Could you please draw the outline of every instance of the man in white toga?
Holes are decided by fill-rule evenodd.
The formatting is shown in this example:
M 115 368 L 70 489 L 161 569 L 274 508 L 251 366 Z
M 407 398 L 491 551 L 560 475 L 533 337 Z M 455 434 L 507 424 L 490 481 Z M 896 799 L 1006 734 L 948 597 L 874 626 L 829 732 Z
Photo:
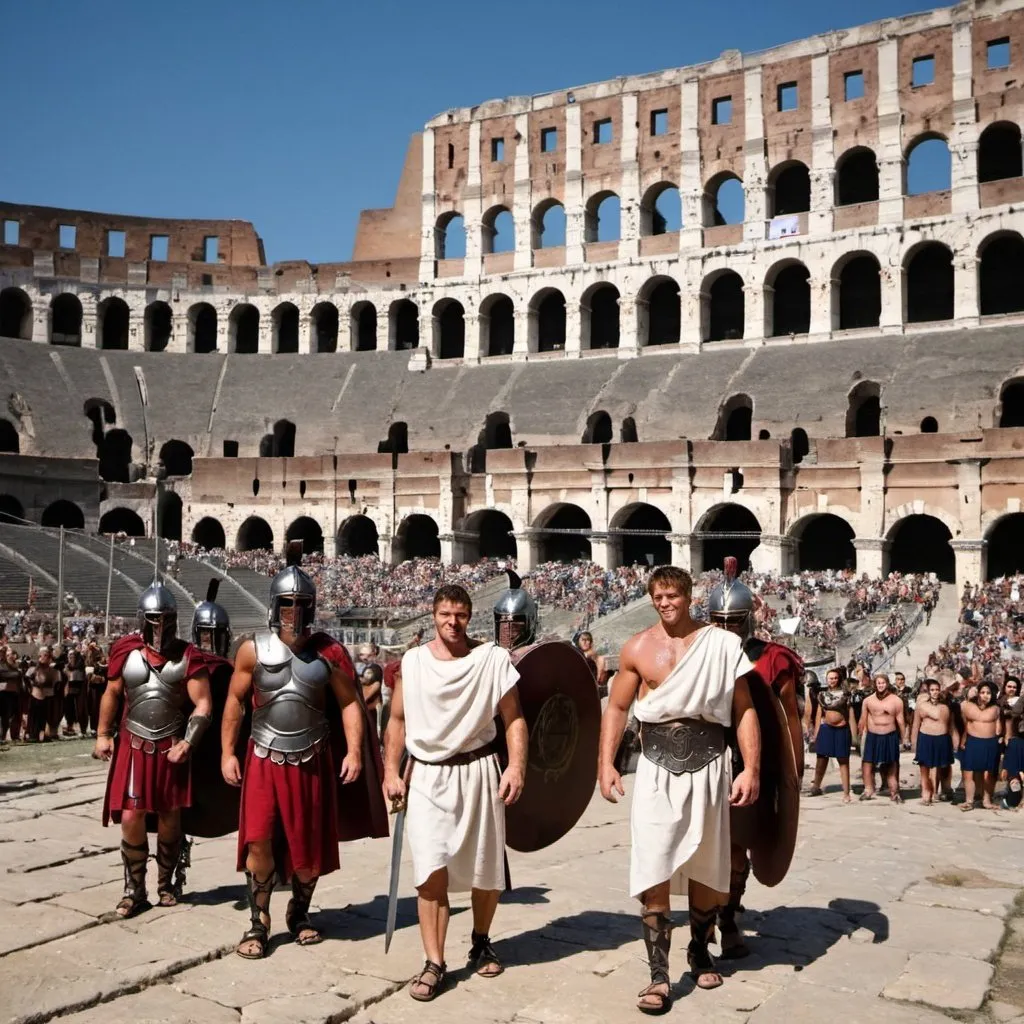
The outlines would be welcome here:
M 436 637 L 405 652 L 391 702 L 391 713 L 385 736 L 385 796 L 393 801 L 407 796 L 406 828 L 418 894 L 418 915 L 426 962 L 409 991 L 414 999 L 427 1002 L 437 996 L 446 976 L 444 949 L 450 911 L 448 893 L 471 890 L 473 925 L 469 963 L 479 976 L 494 977 L 503 970 L 488 937 L 500 893 L 505 887 L 505 806 L 516 802 L 523 789 L 528 736 L 515 685 L 519 678 L 507 651 L 495 644 L 470 641 L 466 632 L 473 608 L 468 592 L 458 585 L 445 585 L 436 592 L 432 606 Z M 495 717 L 502 715 L 508 752 L 508 766 L 502 774 L 497 755 Z M 399 771 L 405 749 L 410 754 L 411 777 Z
M 651 982 L 639 995 L 638 1008 L 649 1015 L 666 1012 L 671 1002 L 668 957 L 671 931 L 670 894 L 688 893 L 691 939 L 687 952 L 688 966 L 698 988 L 713 988 L 723 984 L 707 949 L 717 907 L 726 904 L 730 881 L 730 807 L 754 804 L 759 793 L 760 731 L 745 675 L 753 669 L 738 636 L 690 618 L 691 577 L 685 570 L 663 565 L 652 573 L 647 587 L 660 622 L 634 636 L 623 646 L 601 729 L 599 779 L 602 796 L 613 802 L 625 792 L 614 761 L 631 705 L 639 723 L 642 752 L 635 776 L 632 803 L 630 893 L 642 901 L 642 931 L 648 954 Z M 732 781 L 726 731 L 733 726 L 745 769 Z

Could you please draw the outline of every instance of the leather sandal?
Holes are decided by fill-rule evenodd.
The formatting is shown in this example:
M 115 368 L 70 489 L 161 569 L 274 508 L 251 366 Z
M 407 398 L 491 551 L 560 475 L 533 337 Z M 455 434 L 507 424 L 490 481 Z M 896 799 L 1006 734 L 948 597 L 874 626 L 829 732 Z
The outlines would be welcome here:
M 473 931 L 471 935 L 472 944 L 468 959 L 468 965 L 478 976 L 488 978 L 495 977 L 503 973 L 504 968 L 493 947 L 488 936 L 479 934 Z M 484 969 L 492 965 L 498 969 L 489 971 Z
M 148 899 L 145 885 L 148 856 L 148 840 L 138 845 L 130 844 L 122 840 L 121 853 L 124 868 L 125 890 L 124 895 L 115 908 L 115 912 L 121 919 L 128 919 L 152 907 Z
M 653 912 L 641 916 L 642 932 L 647 952 L 651 980 L 649 985 L 638 994 L 637 1010 L 648 1015 L 661 1015 L 668 1012 L 672 1005 L 671 986 L 669 971 L 669 955 L 673 923 L 668 916 L 659 912 Z M 665 986 L 666 992 L 653 991 L 660 986 Z M 644 1002 L 644 1000 L 655 1000 L 655 1002 Z
M 446 963 L 438 964 L 429 959 L 425 961 L 424 967 L 410 985 L 410 995 L 414 1000 L 424 1002 L 432 1001 L 438 995 L 447 975 Z M 427 988 L 427 992 L 419 994 L 414 990 L 417 985 Z
M 305 884 L 293 877 L 292 882 L 292 895 L 286 911 L 286 926 L 298 946 L 316 945 L 323 941 L 323 935 L 312 925 L 308 912 L 314 890 L 318 880 L 315 878 Z

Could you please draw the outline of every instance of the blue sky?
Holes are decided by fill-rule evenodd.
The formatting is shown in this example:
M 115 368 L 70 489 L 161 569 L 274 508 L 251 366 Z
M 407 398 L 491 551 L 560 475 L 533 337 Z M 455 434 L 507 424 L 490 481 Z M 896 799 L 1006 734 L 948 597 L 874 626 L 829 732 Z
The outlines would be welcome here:
M 529 0 L 489 5 L 461 0 L 425 3 L 282 0 L 181 0 L 166 4 L 124 0 L 35 0 L 4 5 L 0 89 L 7 102 L 6 132 L 0 154 L 0 199 L 13 202 L 172 217 L 239 218 L 254 221 L 270 261 L 298 258 L 320 261 L 349 259 L 359 209 L 391 205 L 410 135 L 444 109 L 708 60 L 727 48 L 752 51 L 820 32 L 924 9 L 921 0 L 863 0 L 856 4 L 802 0 L 720 0 L 716 3 Z

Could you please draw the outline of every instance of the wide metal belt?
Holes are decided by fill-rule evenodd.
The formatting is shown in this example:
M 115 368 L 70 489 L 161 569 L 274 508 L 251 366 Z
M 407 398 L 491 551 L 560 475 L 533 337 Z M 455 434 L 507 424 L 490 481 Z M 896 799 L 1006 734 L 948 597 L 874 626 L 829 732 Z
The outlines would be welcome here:
M 723 754 L 726 744 L 726 730 L 722 725 L 699 719 L 684 719 L 660 724 L 640 723 L 640 740 L 642 753 L 648 760 L 675 775 L 699 771 Z

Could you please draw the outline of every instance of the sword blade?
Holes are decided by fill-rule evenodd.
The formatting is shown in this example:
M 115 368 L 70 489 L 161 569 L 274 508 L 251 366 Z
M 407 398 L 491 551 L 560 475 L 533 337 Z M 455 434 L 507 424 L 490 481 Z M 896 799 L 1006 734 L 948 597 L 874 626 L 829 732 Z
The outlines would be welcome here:
M 405 810 L 404 808 L 396 813 L 393 828 L 392 852 L 385 938 L 385 954 L 389 949 L 396 924 L 398 893 L 404 830 Z

